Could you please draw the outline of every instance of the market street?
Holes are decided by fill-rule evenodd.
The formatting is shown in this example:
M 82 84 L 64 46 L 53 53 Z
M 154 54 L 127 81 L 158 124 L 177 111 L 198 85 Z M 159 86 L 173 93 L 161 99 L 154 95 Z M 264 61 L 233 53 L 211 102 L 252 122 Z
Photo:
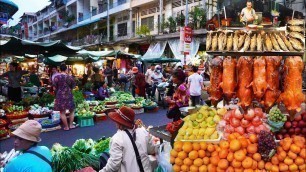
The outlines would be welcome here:
M 68 131 L 59 130 L 55 131 L 46 132 L 41 134 L 42 142 L 38 145 L 43 145 L 51 148 L 54 143 L 59 143 L 66 146 L 70 146 L 78 139 L 82 138 L 87 139 L 91 138 L 95 140 L 95 139 L 99 139 L 104 136 L 109 137 L 113 136 L 116 131 L 115 124 L 109 118 L 105 121 L 95 123 L 95 126 L 81 128 L 81 127 Z M 145 113 L 136 115 L 135 119 L 141 119 L 146 126 L 152 125 L 153 126 L 165 125 L 172 121 L 165 116 L 166 110 L 161 108 L 158 112 L 150 113 Z M 0 141 L 0 152 L 9 151 L 14 147 L 13 138 L 8 139 Z

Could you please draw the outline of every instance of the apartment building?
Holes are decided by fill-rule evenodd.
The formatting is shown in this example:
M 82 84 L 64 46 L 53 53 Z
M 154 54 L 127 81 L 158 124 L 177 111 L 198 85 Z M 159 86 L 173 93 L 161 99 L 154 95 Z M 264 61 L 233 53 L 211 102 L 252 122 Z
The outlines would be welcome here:
M 101 44 L 108 44 L 128 41 L 128 40 L 140 38 L 136 33 L 137 28 L 143 25 L 147 25 L 152 36 L 161 34 L 161 23 L 170 16 L 176 17 L 178 15 L 185 13 L 186 5 L 186 0 L 64 0 L 56 0 L 56 1 L 34 14 L 26 13 L 22 16 L 22 38 L 34 41 L 46 41 L 59 39 L 70 45 L 74 45 L 78 46 L 82 45 Z M 204 7 L 206 0 L 188 0 L 188 8 L 191 9 L 195 6 L 199 6 Z M 176 37 L 180 36 L 177 32 Z

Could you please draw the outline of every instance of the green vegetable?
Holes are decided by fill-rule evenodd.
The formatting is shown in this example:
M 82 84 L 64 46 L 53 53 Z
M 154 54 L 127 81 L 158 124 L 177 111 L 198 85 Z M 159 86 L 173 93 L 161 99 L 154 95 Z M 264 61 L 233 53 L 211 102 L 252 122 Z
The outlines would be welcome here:
M 109 149 L 110 139 L 112 138 L 107 138 L 107 139 L 99 141 L 94 147 L 96 153 L 99 154 L 100 154 L 108 149 Z
M 43 97 L 40 97 L 39 101 L 41 105 L 44 105 L 49 104 L 54 102 L 55 96 L 50 94 L 51 93 L 45 93 L 41 96 Z
M 74 102 L 76 106 L 81 103 L 83 103 L 84 99 L 83 93 L 80 91 L 73 90 L 72 94 L 73 92 L 73 96 Z

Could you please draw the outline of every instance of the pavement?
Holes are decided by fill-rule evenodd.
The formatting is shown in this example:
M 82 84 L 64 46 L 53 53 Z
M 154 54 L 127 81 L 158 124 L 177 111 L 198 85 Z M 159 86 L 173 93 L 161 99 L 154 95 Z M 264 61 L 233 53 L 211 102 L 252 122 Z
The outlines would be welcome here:
M 117 130 L 115 124 L 111 119 L 107 118 L 107 120 L 95 123 L 95 125 L 90 127 L 82 127 L 84 128 L 79 127 L 68 131 L 60 130 L 53 131 L 42 133 L 41 135 L 42 141 L 38 145 L 43 145 L 51 148 L 54 143 L 59 143 L 65 146 L 71 146 L 78 139 L 87 139 L 91 138 L 95 140 L 99 139 L 104 136 L 109 137 L 113 136 Z M 149 113 L 137 114 L 134 119 L 141 119 L 146 126 L 153 125 L 151 126 L 156 126 L 165 125 L 173 120 L 166 118 L 166 110 L 161 108 L 157 112 Z M 5 140 L 0 141 L 0 153 L 5 151 L 9 151 L 13 148 L 14 144 L 14 138 L 10 138 Z

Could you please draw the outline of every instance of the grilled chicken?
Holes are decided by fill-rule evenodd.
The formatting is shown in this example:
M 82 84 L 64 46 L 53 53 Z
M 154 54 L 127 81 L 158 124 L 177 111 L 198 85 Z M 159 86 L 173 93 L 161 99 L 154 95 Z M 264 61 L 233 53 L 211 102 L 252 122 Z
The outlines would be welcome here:
M 277 33 L 276 35 L 275 33 L 275 37 L 278 43 L 282 50 L 287 51 L 288 51 L 288 49 L 284 42 Z
M 233 49 L 234 51 L 238 51 L 238 45 L 239 35 L 239 31 L 235 31 L 234 37 L 233 40 Z
M 256 34 L 255 32 L 251 38 L 250 49 L 251 51 L 255 51 L 257 42 L 256 38 Z
M 212 46 L 211 47 L 212 51 L 216 51 L 217 50 L 218 40 L 218 36 L 216 32 L 212 37 Z
M 290 51 L 294 51 L 294 49 L 290 42 L 287 38 L 285 38 L 287 37 L 282 34 L 280 34 L 281 39 L 283 40 L 286 46 Z
M 208 32 L 206 40 L 206 51 L 209 51 L 211 47 L 212 39 L 212 32 Z
M 208 90 L 207 90 L 210 96 L 210 98 L 209 98 L 214 106 L 216 107 L 218 103 L 222 98 L 223 95 L 222 90 L 220 86 L 220 84 L 222 81 L 222 59 L 219 57 L 217 57 L 213 59 L 211 63 L 211 72 L 210 81 L 211 85 L 209 86 Z
M 285 61 L 284 68 L 285 75 L 284 82 L 284 91 L 281 95 L 279 99 L 280 102 L 284 103 L 285 106 L 290 115 L 291 119 L 293 119 L 296 112 L 299 112 L 301 109 L 301 104 L 305 101 L 305 97 L 302 91 L 302 73 L 304 69 L 304 65 L 301 57 L 299 56 L 294 56 L 292 57 L 287 57 Z
M 244 46 L 244 42 L 245 40 L 246 34 L 244 33 L 245 34 L 241 34 L 239 35 L 238 44 L 238 51 L 242 46 L 243 44 Z
M 237 61 L 235 58 L 230 57 L 226 57 L 223 62 L 223 67 L 222 82 L 220 85 L 223 91 L 225 99 L 227 103 L 234 97 L 235 93 L 235 89 L 237 85 L 236 69 Z
M 261 34 L 258 34 L 257 37 L 257 51 L 262 52 L 262 41 L 263 43 L 262 38 Z
M 304 35 L 298 32 L 290 32 L 289 35 L 290 37 L 299 39 L 300 40 L 304 42 L 305 40 Z
M 251 43 L 251 38 L 249 34 L 247 34 L 245 40 L 243 49 L 245 50 L 243 51 L 248 51 L 249 47 Z
M 281 62 L 281 57 L 275 56 L 267 56 L 265 57 L 266 65 L 266 75 L 267 89 L 264 95 L 264 105 L 266 109 L 267 110 L 271 108 L 274 105 L 280 94 L 279 82 L 280 76 L 279 69 Z
M 293 25 L 303 25 L 304 24 L 304 20 L 300 19 L 292 19 L 294 20 L 290 20 L 289 19 L 288 24 Z
M 274 35 L 272 33 L 270 36 L 274 50 L 276 51 L 280 51 L 280 48 L 276 39 Z
M 303 46 L 301 42 L 297 39 L 290 37 L 289 40 L 295 50 L 300 51 L 304 50 L 303 49 Z
M 227 38 L 227 40 L 226 47 L 227 51 L 231 51 L 232 50 L 233 42 L 233 35 L 231 32 Z
M 299 26 L 288 26 L 290 31 L 299 32 L 303 32 L 304 28 L 303 30 L 303 27 Z
M 267 51 L 272 51 L 273 46 L 272 48 L 272 42 L 269 35 L 267 33 L 265 36 L 265 47 Z
M 265 57 L 259 57 L 254 60 L 253 77 L 253 81 L 252 86 L 254 94 L 254 98 L 260 103 L 265 93 L 267 88 L 266 73 L 266 64 Z
M 226 40 L 226 36 L 225 33 L 221 32 L 218 37 L 218 49 L 219 51 L 223 51 L 224 49 L 224 41 Z
M 238 69 L 238 85 L 237 96 L 239 99 L 239 104 L 244 110 L 251 105 L 253 97 L 253 93 L 251 83 L 252 85 L 253 77 L 253 61 L 252 57 L 240 57 L 238 61 L 237 67 Z

